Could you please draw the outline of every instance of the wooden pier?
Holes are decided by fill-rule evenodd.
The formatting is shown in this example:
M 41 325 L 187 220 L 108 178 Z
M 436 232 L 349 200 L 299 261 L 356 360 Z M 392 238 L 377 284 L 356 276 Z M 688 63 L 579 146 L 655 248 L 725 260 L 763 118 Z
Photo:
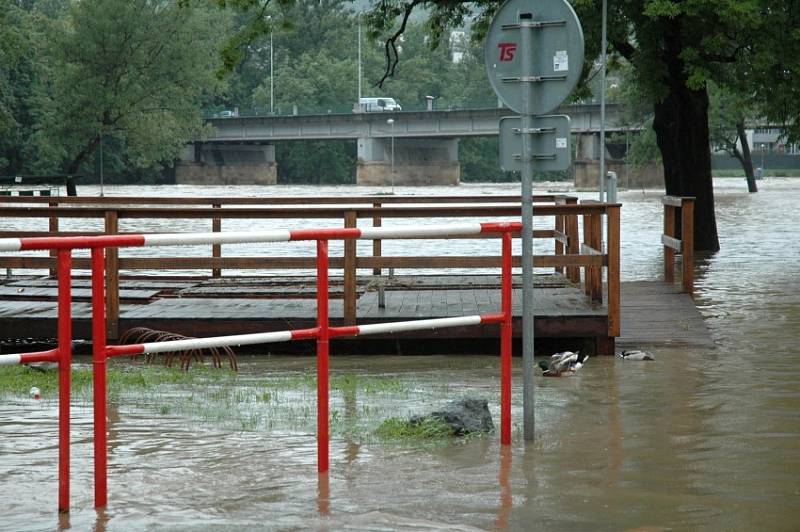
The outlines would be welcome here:
M 535 215 L 550 217 L 553 229 L 535 231 L 535 237 L 553 240 L 553 254 L 534 256 L 534 265 L 552 269 L 550 274 L 536 276 L 534 320 L 537 349 L 578 348 L 611 355 L 618 340 L 621 345 L 648 345 L 683 341 L 695 345 L 710 345 L 710 339 L 690 295 L 668 283 L 619 283 L 619 205 L 584 202 L 565 196 L 536 196 Z M 113 339 L 132 327 L 146 327 L 194 336 L 252 333 L 313 327 L 316 315 L 314 278 L 301 275 L 252 275 L 231 277 L 223 275 L 226 269 L 266 271 L 313 268 L 313 257 L 222 257 L 221 246 L 210 246 L 210 256 L 121 257 L 114 250 L 107 253 L 107 333 Z M 223 219 L 285 218 L 289 228 L 292 218 L 341 218 L 345 227 L 355 227 L 359 218 L 369 218 L 376 227 L 389 218 L 473 218 L 480 222 L 519 214 L 520 197 L 373 197 L 355 198 L 191 198 L 13 198 L 11 205 L 0 206 L 0 218 L 48 218 L 49 232 L 1 232 L 0 237 L 75 235 L 58 230 L 62 218 L 102 218 L 107 234 L 117 233 L 120 218 L 209 219 L 212 231 L 220 231 Z M 331 257 L 331 267 L 342 269 L 345 275 L 331 278 L 331 324 L 375 323 L 498 312 L 500 304 L 499 273 L 472 274 L 386 275 L 388 269 L 478 268 L 498 272 L 499 256 L 382 256 L 380 240 L 375 242 L 370 256 L 358 256 L 354 241 L 346 241 L 341 257 Z M 50 338 L 56 331 L 56 278 L 25 275 L 24 269 L 53 269 L 53 257 L 2 255 L 0 265 L 15 272 L 0 284 L 0 338 Z M 498 326 L 486 325 L 332 342 L 332 348 L 348 352 L 491 352 L 496 348 Z M 90 281 L 86 278 L 73 279 L 74 337 L 90 339 Z M 120 276 L 120 270 L 157 270 L 162 273 L 183 269 L 207 269 L 208 276 Z M 514 279 L 514 337 L 522 335 L 520 279 Z M 674 234 L 674 215 L 665 215 L 665 245 L 680 252 L 681 242 Z M 76 268 L 86 267 L 88 259 L 74 258 Z M 48 206 L 14 205 L 45 200 Z M 648 315 L 659 321 L 657 327 L 645 322 Z M 270 352 L 281 352 L 281 346 L 270 345 Z M 664 253 L 670 265 L 675 253 Z M 665 210 L 677 203 L 670 199 Z

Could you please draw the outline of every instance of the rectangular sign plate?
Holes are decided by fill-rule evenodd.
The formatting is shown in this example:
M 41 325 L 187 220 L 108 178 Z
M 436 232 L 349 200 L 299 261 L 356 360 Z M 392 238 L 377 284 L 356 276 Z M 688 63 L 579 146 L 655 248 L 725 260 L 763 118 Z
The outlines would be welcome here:
M 565 115 L 546 115 L 531 117 L 531 140 L 533 167 L 535 171 L 560 171 L 568 169 L 571 164 L 570 137 L 570 118 Z M 521 171 L 522 165 L 522 117 L 505 117 L 500 119 L 500 163 L 502 171 Z

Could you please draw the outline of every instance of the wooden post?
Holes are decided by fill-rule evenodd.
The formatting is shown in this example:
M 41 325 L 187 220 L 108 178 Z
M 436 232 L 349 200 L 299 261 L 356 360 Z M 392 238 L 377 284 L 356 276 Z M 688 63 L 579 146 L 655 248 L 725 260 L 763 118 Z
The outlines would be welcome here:
M 110 247 L 106 249 L 106 328 L 107 338 L 114 339 L 118 338 L 119 334 L 119 315 L 120 311 L 119 292 L 119 273 L 118 248 L 114 247 Z M 118 233 L 118 215 L 117 211 L 106 211 L 105 216 L 105 234 L 109 235 Z
M 214 217 L 212 220 L 212 232 L 221 232 L 221 219 L 218 217 Z M 212 258 L 221 258 L 221 244 L 212 244 Z M 212 268 L 212 278 L 217 278 L 221 277 L 221 268 Z M 217 209 L 221 209 L 221 204 L 212 204 L 212 208 Z
M 558 233 L 565 234 L 565 215 L 555 215 L 555 223 L 554 230 Z M 560 234 L 555 238 L 554 254 L 558 256 L 564 254 L 565 248 L 563 243 L 559 240 Z M 564 273 L 564 266 L 555 266 L 555 273 Z M 558 201 L 557 204 L 561 205 L 564 201 Z
M 579 228 L 578 219 L 578 215 L 568 215 L 566 218 L 566 231 L 568 238 L 567 254 L 576 255 L 580 253 Z M 570 280 L 576 283 L 580 283 L 580 267 L 568 267 L 567 273 Z M 577 198 L 567 198 L 567 204 L 577 204 Z
M 693 295 L 693 280 L 694 276 L 693 267 L 693 252 L 694 240 L 693 236 L 694 216 L 694 198 L 683 198 L 681 210 L 681 225 L 682 229 L 681 242 L 682 261 L 683 271 L 683 292 Z
M 344 245 L 344 325 L 354 325 L 356 322 L 356 261 L 357 241 L 354 239 L 346 239 Z M 344 226 L 347 228 L 357 227 L 357 213 L 354 211 L 346 211 L 344 217 Z
M 54 214 L 49 217 L 49 236 L 56 236 L 59 230 L 59 220 L 58 215 Z M 58 255 L 58 251 L 52 248 L 49 252 L 50 257 L 53 257 L 54 261 Z M 50 277 L 56 277 L 58 268 L 54 267 L 49 270 Z M 48 203 L 49 207 L 54 209 L 58 207 L 58 201 L 53 201 Z
M 674 282 L 674 250 L 668 246 L 664 246 L 664 279 L 666 283 L 670 283 Z M 670 237 L 675 237 L 675 209 L 673 206 L 665 204 L 664 207 L 664 235 Z
M 600 253 L 602 254 L 603 249 L 602 228 L 602 214 L 598 211 L 592 215 L 592 241 L 591 246 Z M 591 270 L 593 271 L 592 290 L 592 298 L 597 301 L 602 302 L 603 298 L 602 291 L 603 267 L 595 267 Z
M 620 329 L 621 325 L 620 320 L 620 206 L 608 206 L 607 211 L 607 277 L 608 337 L 616 337 L 620 335 Z
M 376 238 L 373 242 L 373 257 L 380 257 L 382 252 L 381 247 L 381 240 Z M 374 214 L 372 221 L 373 227 L 382 227 L 382 217 L 378 214 Z M 373 268 L 373 275 L 381 276 L 381 272 L 381 268 Z M 382 204 L 380 203 L 374 203 L 373 207 L 377 209 L 381 208 Z
M 587 214 L 588 215 L 583 215 L 583 244 L 591 247 L 591 216 Z M 584 266 L 584 276 L 583 274 L 584 283 L 583 287 L 586 295 L 591 295 L 591 283 L 592 275 L 591 266 Z

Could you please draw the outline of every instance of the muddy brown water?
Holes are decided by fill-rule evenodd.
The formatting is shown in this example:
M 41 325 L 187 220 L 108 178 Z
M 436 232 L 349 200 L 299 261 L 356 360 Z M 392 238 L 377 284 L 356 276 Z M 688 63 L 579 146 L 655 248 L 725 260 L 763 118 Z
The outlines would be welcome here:
M 536 380 L 536 440 L 526 443 L 521 436 L 521 359 L 514 360 L 513 445 L 502 450 L 495 435 L 439 445 L 407 444 L 362 437 L 370 422 L 354 435 L 340 429 L 363 414 L 369 420 L 424 411 L 467 392 L 488 398 L 495 422 L 499 421 L 497 356 L 399 357 L 365 356 L 333 359 L 333 375 L 353 374 L 389 380 L 403 391 L 332 393 L 333 429 L 330 476 L 321 482 L 316 473 L 313 398 L 304 392 L 285 394 L 282 409 L 253 404 L 236 415 L 202 415 L 162 404 L 201 391 L 178 387 L 150 400 L 147 395 L 124 397 L 109 412 L 109 507 L 100 514 L 93 509 L 91 403 L 78 397 L 72 403 L 72 510 L 68 517 L 57 516 L 57 419 L 55 402 L 5 396 L 0 411 L 0 530 L 49 530 L 68 527 L 78 530 L 442 530 L 799 530 L 800 522 L 800 255 L 796 243 L 800 221 L 800 179 L 765 179 L 758 194 L 748 195 L 743 180 L 717 180 L 716 196 L 722 251 L 696 261 L 697 301 L 717 345 L 713 351 L 657 346 L 655 363 L 627 363 L 615 358 L 592 359 L 574 378 Z M 623 191 L 623 279 L 655 279 L 660 271 L 660 208 L 657 192 Z M 313 358 L 275 357 L 243 359 L 241 386 L 265 375 L 296 375 L 313 368 Z M 474 194 L 484 189 L 475 185 L 458 189 Z

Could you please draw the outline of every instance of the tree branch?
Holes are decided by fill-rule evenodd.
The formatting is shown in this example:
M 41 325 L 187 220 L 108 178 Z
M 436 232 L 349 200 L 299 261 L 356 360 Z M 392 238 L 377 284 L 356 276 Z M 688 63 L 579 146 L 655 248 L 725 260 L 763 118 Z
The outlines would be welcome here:
M 394 72 L 399 60 L 396 44 L 397 39 L 405 32 L 408 20 L 412 12 L 416 6 L 424 2 L 426 0 L 414 0 L 405 7 L 400 28 L 386 41 L 385 45 L 386 67 L 382 78 L 374 85 L 379 88 L 382 88 L 385 81 L 390 77 L 394 75 Z
M 609 40 L 609 44 L 621 55 L 630 62 L 632 62 L 632 58 L 636 51 L 636 49 L 630 42 L 626 41 L 620 41 L 611 39 L 613 40 Z

